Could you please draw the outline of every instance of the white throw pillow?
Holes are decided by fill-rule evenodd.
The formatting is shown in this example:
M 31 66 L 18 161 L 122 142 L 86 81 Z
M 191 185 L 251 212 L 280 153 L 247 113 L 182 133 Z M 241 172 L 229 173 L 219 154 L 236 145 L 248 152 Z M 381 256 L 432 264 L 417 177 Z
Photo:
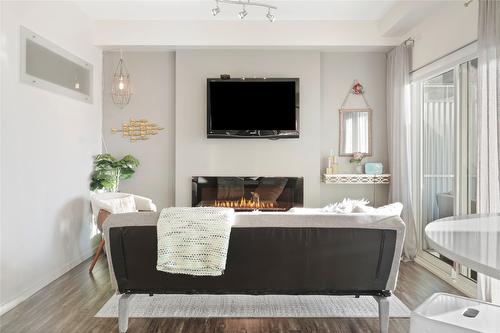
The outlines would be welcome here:
M 136 207 L 134 197 L 131 195 L 117 198 L 104 199 L 100 200 L 100 204 L 101 208 L 113 214 L 127 213 L 132 212 L 138 212 Z
M 344 214 L 348 214 L 352 212 L 355 207 L 365 206 L 370 202 L 364 199 L 360 200 L 355 200 L 347 198 L 346 198 L 341 202 L 334 203 L 328 205 L 323 208 L 322 207 L 322 212 L 339 213 Z

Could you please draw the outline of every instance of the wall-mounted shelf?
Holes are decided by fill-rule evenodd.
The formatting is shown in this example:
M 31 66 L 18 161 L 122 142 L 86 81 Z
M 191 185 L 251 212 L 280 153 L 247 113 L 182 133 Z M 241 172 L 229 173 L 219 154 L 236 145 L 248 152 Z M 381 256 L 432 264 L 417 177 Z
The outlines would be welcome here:
M 358 184 L 362 185 L 364 184 L 368 185 L 373 184 L 390 184 L 391 175 L 389 174 L 372 175 L 366 174 L 324 174 L 323 183 L 328 184 Z

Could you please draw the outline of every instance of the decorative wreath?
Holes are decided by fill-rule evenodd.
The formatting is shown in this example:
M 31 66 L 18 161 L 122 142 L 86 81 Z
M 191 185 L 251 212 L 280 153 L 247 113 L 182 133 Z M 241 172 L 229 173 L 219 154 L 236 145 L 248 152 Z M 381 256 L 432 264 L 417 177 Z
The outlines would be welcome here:
M 364 92 L 364 87 L 358 82 L 357 82 L 351 87 L 352 94 L 357 95 L 363 94 Z

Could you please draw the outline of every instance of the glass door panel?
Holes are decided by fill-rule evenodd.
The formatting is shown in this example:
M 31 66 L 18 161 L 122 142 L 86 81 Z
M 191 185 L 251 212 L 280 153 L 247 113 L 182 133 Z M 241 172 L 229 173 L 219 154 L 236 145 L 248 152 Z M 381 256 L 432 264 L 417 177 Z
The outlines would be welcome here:
M 463 186 L 463 190 L 460 193 L 460 200 L 464 203 L 459 212 L 461 214 L 473 214 L 477 213 L 476 206 L 477 176 L 477 123 L 476 119 L 477 115 L 478 97 L 478 81 L 477 76 L 478 60 L 475 59 L 468 62 L 461 64 L 459 69 L 460 75 L 461 97 L 461 105 L 460 109 L 462 114 L 462 141 L 460 145 L 462 150 L 460 157 L 464 159 L 464 170 L 461 170 Z M 477 273 L 466 266 L 460 265 L 459 270 L 460 274 L 472 280 L 477 280 Z
M 467 69 L 466 81 L 462 83 L 467 86 L 467 99 L 466 103 L 467 109 L 467 214 L 476 214 L 477 184 L 477 123 L 476 119 L 477 115 L 478 99 L 478 79 L 477 75 L 478 63 L 478 59 L 473 60 L 461 65 Z M 462 81 L 466 78 L 462 77 Z
M 427 224 L 437 219 L 454 215 L 455 207 L 455 171 L 456 151 L 455 147 L 456 131 L 456 118 L 455 96 L 456 86 L 454 69 L 444 73 L 423 82 L 422 91 L 422 112 L 422 172 L 423 176 L 422 185 L 422 233 Z M 424 236 L 423 249 L 439 257 L 438 253 L 428 249 Z M 445 257 L 441 259 L 448 261 Z

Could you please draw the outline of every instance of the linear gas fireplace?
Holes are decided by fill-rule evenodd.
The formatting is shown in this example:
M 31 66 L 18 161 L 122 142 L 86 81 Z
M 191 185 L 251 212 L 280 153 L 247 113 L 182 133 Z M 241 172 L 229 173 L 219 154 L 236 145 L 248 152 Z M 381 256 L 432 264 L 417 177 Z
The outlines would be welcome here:
M 212 177 L 196 176 L 192 178 L 192 207 L 202 206 L 223 207 L 233 208 L 237 211 L 249 211 L 253 210 L 270 211 L 286 211 L 293 207 L 303 207 L 303 177 Z

